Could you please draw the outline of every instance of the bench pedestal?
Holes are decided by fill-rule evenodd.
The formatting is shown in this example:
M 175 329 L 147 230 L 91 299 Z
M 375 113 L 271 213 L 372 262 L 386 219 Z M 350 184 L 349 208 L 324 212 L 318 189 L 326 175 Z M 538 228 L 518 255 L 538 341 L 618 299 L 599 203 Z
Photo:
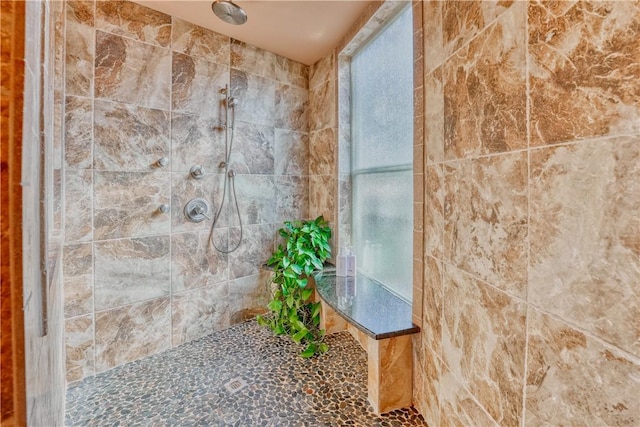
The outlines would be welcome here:
M 377 414 L 388 412 L 393 410 L 407 407 L 412 404 L 412 342 L 411 335 L 404 335 L 376 340 L 357 329 L 341 316 L 330 306 L 319 297 L 321 304 L 321 328 L 325 329 L 327 334 L 348 330 L 366 351 L 368 356 L 368 399 Z

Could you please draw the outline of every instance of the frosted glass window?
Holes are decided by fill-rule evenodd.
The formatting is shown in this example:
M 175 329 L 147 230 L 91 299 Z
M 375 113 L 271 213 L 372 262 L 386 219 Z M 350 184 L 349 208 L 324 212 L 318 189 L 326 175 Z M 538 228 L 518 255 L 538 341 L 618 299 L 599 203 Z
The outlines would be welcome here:
M 352 242 L 357 255 L 359 272 L 379 282 L 406 300 L 411 300 L 412 292 L 413 166 L 413 44 L 411 7 L 406 7 L 379 34 L 352 57 L 351 64 L 352 196 Z

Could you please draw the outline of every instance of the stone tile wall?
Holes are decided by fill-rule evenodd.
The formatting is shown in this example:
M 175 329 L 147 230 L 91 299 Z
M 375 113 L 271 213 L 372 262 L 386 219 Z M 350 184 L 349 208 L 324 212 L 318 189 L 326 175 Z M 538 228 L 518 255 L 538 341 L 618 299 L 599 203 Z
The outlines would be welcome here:
M 266 305 L 268 276 L 260 269 L 273 250 L 276 231 L 284 220 L 307 217 L 309 201 L 309 67 L 130 2 L 67 1 L 65 25 L 64 95 L 65 175 L 66 190 L 64 268 L 67 365 L 67 381 L 73 381 L 198 338 L 256 314 Z M 227 85 L 238 102 L 231 168 L 236 171 L 236 191 L 243 227 L 241 247 L 229 255 L 215 251 L 209 242 L 210 220 L 197 224 L 185 221 L 182 208 L 190 199 L 202 196 L 216 213 L 222 200 L 224 176 L 218 164 L 224 160 L 225 132 L 218 128 L 224 121 L 222 88 Z M 235 208 L 227 193 L 225 207 L 212 238 L 219 248 L 235 245 L 241 235 Z M 199 163 L 207 172 L 202 180 L 193 180 L 188 170 Z M 164 215 L 157 210 L 160 204 L 170 204 L 171 212 Z M 169 165 L 157 168 L 156 161 L 163 156 L 170 159 Z
M 430 425 L 636 425 L 640 419 L 640 406 L 634 396 L 640 395 L 640 293 L 640 247 L 637 242 L 640 228 L 640 59 L 637 40 L 640 27 L 640 8 L 637 2 L 424 2 L 424 136 L 426 155 L 424 187 L 424 275 L 421 341 L 417 350 L 414 394 L 417 406 Z
M 414 187 L 424 193 L 414 195 L 416 221 L 414 237 L 414 319 L 423 329 L 414 342 L 414 401 L 429 425 L 535 426 L 542 425 L 636 425 L 640 419 L 640 406 L 634 397 L 640 395 L 640 292 L 640 248 L 638 241 L 640 226 L 640 61 L 638 46 L 640 8 L 637 2 L 566 2 L 427 1 L 414 3 L 415 113 Z M 329 109 L 310 119 L 326 125 L 329 112 L 338 118 L 339 129 L 326 152 L 338 153 L 334 175 L 323 179 L 342 183 L 348 133 L 341 118 L 344 70 L 334 61 L 350 52 L 352 42 L 379 24 L 385 8 L 376 2 L 330 56 L 311 66 L 311 99 L 321 93 L 319 82 L 340 81 L 332 92 L 340 99 L 321 102 Z M 337 217 L 343 238 L 342 216 L 350 204 L 341 184 L 339 197 L 312 188 L 313 210 Z

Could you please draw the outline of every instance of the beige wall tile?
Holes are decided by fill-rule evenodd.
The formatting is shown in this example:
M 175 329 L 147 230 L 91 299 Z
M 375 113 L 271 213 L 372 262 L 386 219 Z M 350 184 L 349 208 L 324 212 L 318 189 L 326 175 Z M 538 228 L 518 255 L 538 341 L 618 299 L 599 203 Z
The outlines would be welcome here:
M 193 24 L 172 16 L 171 39 L 172 37 L 171 48 L 175 51 L 224 65 L 229 65 L 230 57 L 230 41 L 229 37 L 223 35 Z
M 170 291 L 170 239 L 167 235 L 95 242 L 94 247 L 95 255 L 95 305 L 96 311 L 168 295 Z
M 170 334 L 168 334 L 171 322 L 170 313 L 170 297 L 164 297 L 95 313 L 95 331 L 96 371 L 101 372 L 110 368 L 145 357 L 170 348 Z
M 229 326 L 229 282 L 225 281 L 213 285 L 183 292 L 173 295 L 171 299 L 172 317 L 171 323 L 172 335 L 172 345 L 176 346 L 205 336 Z
M 171 17 L 167 15 L 136 3 L 125 1 L 96 1 L 96 28 L 130 38 L 152 44 L 164 47 L 170 46 L 171 38 Z
M 526 249 L 528 204 L 527 195 L 527 154 L 523 152 L 445 164 L 445 233 L 444 238 L 445 256 L 448 261 L 494 285 L 515 295 L 524 297 L 526 293 L 527 267 L 527 254 Z
M 94 331 L 93 314 L 90 314 L 65 320 L 65 337 L 66 359 L 66 378 L 67 382 L 74 382 L 95 374 L 95 360 Z
M 640 88 L 638 84 L 640 60 L 637 43 L 640 23 L 640 5 L 636 2 L 608 2 L 583 1 L 552 4 L 529 3 L 529 41 L 531 100 L 531 145 L 536 146 L 585 138 L 633 132 L 640 133 Z
M 527 147 L 526 104 L 526 35 L 524 30 L 526 22 L 526 2 L 515 2 L 513 7 L 501 16 L 499 20 L 461 50 L 443 66 L 444 116 L 444 139 L 446 159 L 454 159 L 508 151 Z M 477 2 L 451 2 L 450 5 L 464 5 Z
M 529 348 L 526 393 L 526 425 L 568 425 L 577 423 L 587 425 L 631 426 L 636 424 L 640 411 L 640 402 L 637 398 L 640 394 L 640 365 L 608 346 L 604 346 L 598 341 L 562 322 L 542 313 L 530 307 L 528 324 L 529 332 Z
M 95 97 L 160 109 L 169 110 L 171 82 L 171 51 L 165 49 L 100 31 L 96 31 L 96 48 L 94 92 Z
M 171 152 L 170 127 L 169 112 L 130 105 L 96 100 L 94 104 L 93 129 L 94 133 L 94 168 L 99 170 L 120 171 L 148 171 L 154 168 L 158 159 L 170 156 Z M 86 121 L 91 124 L 90 116 Z
M 525 362 L 525 329 L 526 305 L 497 290 L 474 279 L 456 268 L 447 266 L 444 274 L 442 355 L 444 361 L 452 372 L 469 390 L 493 418 L 497 422 L 502 425 L 517 425 L 522 417 L 522 403 Z
M 529 301 L 635 355 L 640 357 L 640 289 L 640 244 L 638 240 L 640 225 L 640 137 L 621 137 L 531 151 L 531 257 L 529 291 Z

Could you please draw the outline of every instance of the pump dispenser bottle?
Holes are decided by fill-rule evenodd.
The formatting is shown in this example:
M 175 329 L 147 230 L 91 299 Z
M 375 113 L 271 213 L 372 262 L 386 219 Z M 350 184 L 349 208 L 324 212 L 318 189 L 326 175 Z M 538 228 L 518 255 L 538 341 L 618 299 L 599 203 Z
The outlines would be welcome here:
M 347 276 L 348 250 L 346 246 L 341 247 L 338 255 L 336 259 L 336 276 L 342 277 Z
M 346 276 L 356 276 L 356 258 L 354 253 L 353 252 L 351 247 L 349 247 L 346 256 Z

